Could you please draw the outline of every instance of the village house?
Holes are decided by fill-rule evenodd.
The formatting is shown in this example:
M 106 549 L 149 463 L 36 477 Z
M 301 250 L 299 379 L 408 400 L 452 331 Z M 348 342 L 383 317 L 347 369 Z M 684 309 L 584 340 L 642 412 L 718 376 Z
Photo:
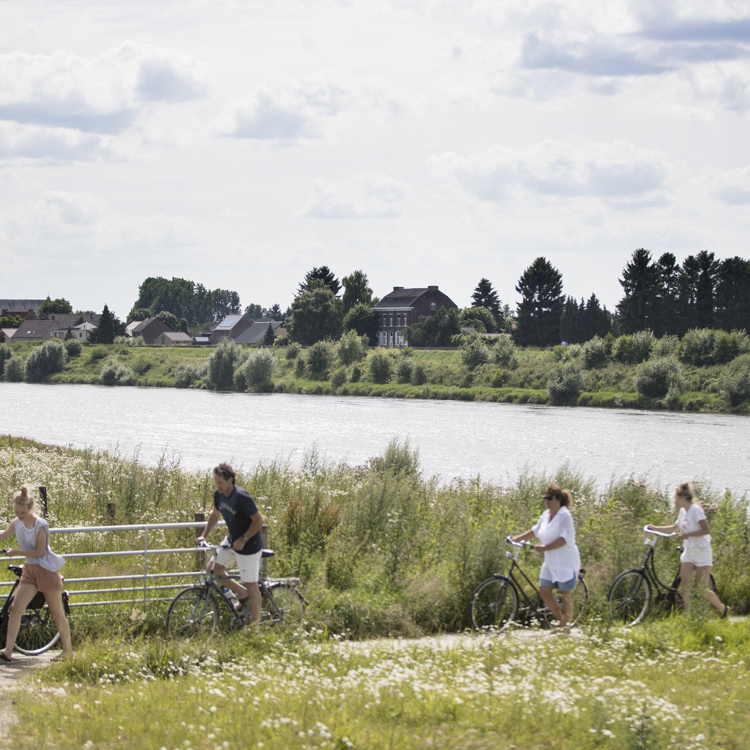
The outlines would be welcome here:
M 384 296 L 374 308 L 378 316 L 377 342 L 379 346 L 390 347 L 402 347 L 407 344 L 404 332 L 406 328 L 419 321 L 420 317 L 435 315 L 440 308 L 452 309 L 457 308 L 456 304 L 436 286 L 429 286 L 425 288 L 414 288 L 394 287 L 392 292 Z
M 276 321 L 260 319 L 252 323 L 251 326 L 241 333 L 235 340 L 238 344 L 258 345 L 262 343 L 269 325 L 271 325 L 275 337 L 286 337 L 287 331 L 283 321 Z
M 24 341 L 42 341 L 49 340 L 55 337 L 55 332 L 60 330 L 60 326 L 58 322 L 54 320 L 41 320 L 34 318 L 35 319 L 24 320 L 21 326 L 15 330 L 9 343 L 18 343 Z
M 210 335 L 210 344 L 217 345 L 222 339 L 229 338 L 236 340 L 238 336 L 248 329 L 252 325 L 248 319 L 242 315 L 229 315 L 216 326 L 212 331 Z
M 180 331 L 176 332 L 165 332 L 159 335 L 155 341 L 155 346 L 161 346 L 172 347 L 176 346 L 183 347 L 193 345 L 193 340 L 190 335 Z
M 174 332 L 171 326 L 158 317 L 150 317 L 140 323 L 132 329 L 132 336 L 135 337 L 139 336 L 142 337 L 146 345 L 155 345 L 157 339 L 161 334 L 169 332 Z
M 32 319 L 37 318 L 38 310 L 45 301 L 44 299 L 40 300 L 28 300 L 0 299 L 0 317 L 19 317 L 23 319 Z

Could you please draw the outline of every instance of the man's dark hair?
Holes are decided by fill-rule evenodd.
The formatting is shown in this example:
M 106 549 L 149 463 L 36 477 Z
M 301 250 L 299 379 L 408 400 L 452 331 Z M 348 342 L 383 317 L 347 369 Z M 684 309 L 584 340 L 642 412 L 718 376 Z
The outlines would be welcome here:
M 213 469 L 213 473 L 222 477 L 226 480 L 231 479 L 233 484 L 236 484 L 236 476 L 232 466 L 227 463 L 222 463 Z

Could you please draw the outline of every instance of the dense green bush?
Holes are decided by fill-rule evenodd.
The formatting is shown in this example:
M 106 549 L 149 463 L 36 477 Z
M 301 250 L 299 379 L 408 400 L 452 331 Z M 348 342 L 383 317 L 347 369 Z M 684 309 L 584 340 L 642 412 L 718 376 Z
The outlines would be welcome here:
M 593 369 L 603 367 L 609 360 L 609 347 L 607 343 L 597 335 L 582 345 L 581 358 L 586 369 Z
M 341 338 L 336 348 L 338 359 L 345 366 L 351 365 L 365 358 L 369 350 L 369 340 L 367 336 L 359 336 L 355 330 L 348 330 Z
M 25 364 L 25 359 L 18 355 L 13 354 L 10 359 L 6 360 L 4 374 L 5 380 L 9 382 L 22 382 L 24 378 Z
M 746 399 L 750 398 L 750 354 L 743 354 L 738 357 L 727 366 L 720 375 L 719 382 L 719 392 L 720 396 L 729 402 L 732 406 L 736 406 Z
M 678 352 L 680 344 L 680 341 L 678 337 L 673 335 L 666 335 L 661 338 L 655 340 L 652 347 L 651 356 L 655 358 L 660 358 L 676 356 Z
M 411 357 L 402 355 L 398 358 L 396 366 L 396 372 L 397 382 L 405 384 L 411 382 L 412 373 L 414 364 Z
M 5 344 L 0 344 L 0 378 L 2 378 L 4 373 L 5 363 L 10 360 L 13 354 L 11 347 Z
M 518 364 L 518 359 L 517 348 L 510 334 L 502 334 L 497 337 L 497 340 L 491 351 L 491 361 L 500 366 L 512 370 L 517 368 Z
M 334 389 L 338 389 L 347 382 L 347 372 L 346 367 L 341 366 L 332 373 L 330 380 L 331 385 Z
M 74 358 L 80 356 L 82 352 L 83 348 L 82 341 L 75 339 L 69 339 L 64 341 L 64 345 L 69 358 Z
M 50 375 L 62 371 L 67 360 L 67 352 L 62 340 L 52 339 L 35 348 L 27 358 L 25 366 L 25 379 L 30 382 L 40 382 Z
M 118 345 L 132 347 L 145 347 L 146 343 L 142 336 L 130 336 L 123 335 L 114 337 L 113 344 Z
M 301 345 L 297 342 L 289 342 L 286 347 L 285 354 L 286 359 L 291 360 L 295 360 L 302 350 Z M 280 336 L 277 341 L 281 340 Z M 286 338 L 283 340 L 288 341 Z
M 638 392 L 645 396 L 652 398 L 664 398 L 669 392 L 674 396 L 682 392 L 683 386 L 682 372 L 679 362 L 673 358 L 663 358 L 643 362 L 637 369 L 635 377 L 635 385 Z
M 420 362 L 415 362 L 412 368 L 411 375 L 411 381 L 412 385 L 419 386 L 425 384 L 427 381 L 427 372 L 424 363 Z
M 233 389 L 234 383 L 234 373 L 246 358 L 246 354 L 240 345 L 230 338 L 224 338 L 209 357 L 207 377 L 209 384 L 215 389 L 221 391 L 229 391 Z
M 306 357 L 301 351 L 296 357 L 294 361 L 294 368 L 295 376 L 299 378 L 305 377 L 307 372 L 306 361 Z
M 552 403 L 557 404 L 570 403 L 575 402 L 582 391 L 584 387 L 584 378 L 583 373 L 579 364 L 575 362 L 569 362 L 560 365 L 554 368 L 549 377 L 547 384 L 547 394 Z
M 136 376 L 132 369 L 112 357 L 103 364 L 100 373 L 100 381 L 103 385 L 112 386 L 125 386 L 134 384 L 136 381 Z
M 393 359 L 389 354 L 383 351 L 377 351 L 368 357 L 368 366 L 370 377 L 373 383 L 380 384 L 384 384 L 390 382 L 392 376 L 393 366 Z
M 461 347 L 461 355 L 463 363 L 472 371 L 477 367 L 488 362 L 490 357 L 490 353 L 488 349 L 480 338 L 476 337 L 470 340 Z
M 194 366 L 187 364 L 182 364 L 177 367 L 174 374 L 174 383 L 177 388 L 188 388 L 193 382 L 197 376 L 196 368 Z
M 323 380 L 328 378 L 328 374 L 335 361 L 336 351 L 334 344 L 327 340 L 315 342 L 309 349 L 307 355 L 307 367 L 311 377 L 318 380 Z
M 691 329 L 683 337 L 680 348 L 679 357 L 682 362 L 696 366 L 704 366 L 731 362 L 738 355 L 750 352 L 750 341 L 745 331 L 734 331 L 729 334 L 725 331 L 706 328 L 702 329 Z
M 255 386 L 270 383 L 278 365 L 278 362 L 275 355 L 267 349 L 260 349 L 252 352 L 248 357 L 243 366 L 244 374 L 247 386 Z

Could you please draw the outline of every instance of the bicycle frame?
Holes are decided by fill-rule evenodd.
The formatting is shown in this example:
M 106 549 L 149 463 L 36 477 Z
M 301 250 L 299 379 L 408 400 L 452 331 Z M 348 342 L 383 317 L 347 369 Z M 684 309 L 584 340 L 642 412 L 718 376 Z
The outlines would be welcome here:
M 7 596 L 6 600 L 0 612 L 0 630 L 6 627 L 15 593 L 20 583 L 20 574 L 13 568 L 20 568 L 20 566 L 8 566 L 8 569 L 17 574 L 16 580 Z
M 678 591 L 677 583 L 680 578 L 680 568 L 678 568 L 671 585 L 666 584 L 660 580 L 656 571 L 654 557 L 654 549 L 658 537 L 668 538 L 676 536 L 676 534 L 659 532 L 644 526 L 642 530 L 648 534 L 653 535 L 654 539 L 646 539 L 644 543 L 648 545 L 649 549 L 640 570 L 656 588 L 658 597 L 665 594 L 669 597 L 673 597 Z
M 516 588 L 525 601 L 525 606 L 522 607 L 519 601 L 519 613 L 523 612 L 525 615 L 529 616 L 539 612 L 545 615 L 551 612 L 542 601 L 540 593 L 536 586 L 523 570 L 518 562 L 518 558 L 523 548 L 526 547 L 533 549 L 534 545 L 529 542 L 514 542 L 507 537 L 506 542 L 517 548 L 515 554 L 506 551 L 506 557 L 511 559 L 511 565 L 506 575 Z M 525 581 L 531 588 L 534 593 L 536 598 L 533 600 L 528 596 L 522 584 L 514 574 L 517 569 Z

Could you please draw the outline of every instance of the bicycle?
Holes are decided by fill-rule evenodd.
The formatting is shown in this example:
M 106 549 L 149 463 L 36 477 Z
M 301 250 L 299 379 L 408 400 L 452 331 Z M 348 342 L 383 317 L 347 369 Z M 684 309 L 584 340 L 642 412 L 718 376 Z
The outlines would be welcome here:
M 28 605 L 21 617 L 20 627 L 15 644 L 14 649 L 22 654 L 32 656 L 41 654 L 53 648 L 58 642 L 60 638 L 60 634 L 49 611 L 44 594 L 38 591 Z M 6 636 L 9 616 L 15 593 L 20 583 L 23 567 L 16 565 L 9 565 L 8 569 L 16 575 L 16 580 L 0 612 L 0 640 L 4 645 Z M 67 591 L 62 591 L 62 599 L 65 615 L 69 618 L 69 596 Z M 6 550 L 0 550 L 0 554 L 4 554 Z
M 504 542 L 516 548 L 515 554 L 506 549 L 505 556 L 513 561 L 507 574 L 496 574 L 481 583 L 474 592 L 471 608 L 472 623 L 477 631 L 503 631 L 518 619 L 524 622 L 537 621 L 544 626 L 550 626 L 551 611 L 543 602 L 537 588 L 518 563 L 518 557 L 523 549 L 535 547 L 529 542 L 514 542 L 511 537 L 506 537 Z M 589 597 L 588 588 L 584 579 L 585 569 L 579 571 L 577 582 L 573 590 L 574 618 L 570 626 L 579 624 L 588 607 Z M 513 574 L 518 571 L 533 592 L 532 597 L 528 596 L 521 581 Z M 556 599 L 561 606 L 561 599 L 558 592 Z
M 644 544 L 648 545 L 649 549 L 641 567 L 628 570 L 617 576 L 608 592 L 608 604 L 610 617 L 614 620 L 622 622 L 628 627 L 633 627 L 642 621 L 649 609 L 652 599 L 652 588 L 656 588 L 657 592 L 655 604 L 672 611 L 682 606 L 683 600 L 680 588 L 681 577 L 679 568 L 670 586 L 660 580 L 655 569 L 654 556 L 654 548 L 658 537 L 668 538 L 676 536 L 675 532 L 669 533 L 659 532 L 644 526 L 643 531 L 655 538 L 646 538 Z M 710 590 L 715 591 L 715 581 L 712 574 L 709 574 L 709 584 Z M 678 551 L 682 552 L 683 546 L 678 546 Z
M 244 627 L 250 621 L 247 603 L 241 612 L 235 610 L 234 604 L 217 581 L 233 578 L 229 575 L 215 576 L 213 572 L 217 553 L 220 547 L 201 542 L 199 548 L 213 550 L 213 558 L 207 576 L 202 577 L 199 584 L 186 588 L 177 594 L 171 602 L 166 615 L 165 630 L 167 634 L 188 637 L 213 634 L 220 624 L 220 604 L 228 611 L 231 617 L 229 624 L 230 630 Z M 302 624 L 306 602 L 297 588 L 299 578 L 268 579 L 263 577 L 258 582 L 262 599 L 260 624 L 275 626 L 297 626 Z M 273 550 L 265 549 L 261 552 L 264 559 L 274 556 Z

